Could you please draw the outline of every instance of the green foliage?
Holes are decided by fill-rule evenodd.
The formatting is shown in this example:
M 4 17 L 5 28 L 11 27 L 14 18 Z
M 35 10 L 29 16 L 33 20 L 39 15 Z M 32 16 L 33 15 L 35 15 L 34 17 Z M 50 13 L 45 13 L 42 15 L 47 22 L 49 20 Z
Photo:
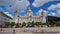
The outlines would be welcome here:
M 27 26 L 30 26 L 31 24 L 31 22 L 29 22 L 28 21 Z
M 24 22 L 23 21 L 22 26 L 26 26 L 26 23 Z
M 56 22 L 56 25 L 59 26 L 60 26 L 60 21 Z
M 34 24 L 38 26 L 41 25 L 46 25 L 46 23 L 38 22 L 37 22 Z
M 35 24 L 33 20 L 31 24 L 33 27 Z
M 46 22 L 46 24 L 49 28 L 50 23 L 51 22 Z
M 38 22 L 36 22 L 35 25 L 39 26 L 41 24 Z
M 10 24 L 10 22 L 5 22 L 5 25 L 9 26 Z
M 42 25 L 46 25 L 48 23 L 42 23 Z
M 49 24 L 52 25 L 56 24 L 55 21 L 54 21 Z
M 41 22 L 39 22 L 39 25 L 43 25 L 43 23 Z
M 46 23 L 48 27 L 50 27 L 54 26 L 56 23 L 55 21 L 51 22 L 48 22 Z M 51 25 L 52 26 L 50 26 L 50 25 Z
M 12 28 L 15 24 L 15 22 L 12 22 L 10 24 Z

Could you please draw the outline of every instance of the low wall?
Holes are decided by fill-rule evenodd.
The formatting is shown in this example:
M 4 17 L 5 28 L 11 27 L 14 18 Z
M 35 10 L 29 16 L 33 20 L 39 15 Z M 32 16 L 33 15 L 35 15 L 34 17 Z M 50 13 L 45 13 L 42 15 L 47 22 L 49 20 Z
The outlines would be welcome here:
M 0 28 L 0 34 L 23 34 L 21 33 L 26 34 L 38 34 L 36 33 L 44 34 L 42 33 L 46 34 L 50 33 L 51 34 L 60 34 L 60 27 L 39 27 L 41 28 L 35 27 L 37 28 Z

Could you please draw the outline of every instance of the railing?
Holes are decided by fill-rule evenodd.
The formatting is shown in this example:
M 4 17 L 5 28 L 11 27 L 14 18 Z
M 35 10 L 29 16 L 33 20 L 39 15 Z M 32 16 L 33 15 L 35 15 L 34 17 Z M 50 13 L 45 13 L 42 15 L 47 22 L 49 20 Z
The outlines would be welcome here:
M 45 27 L 47 28 L 43 27 L 41 28 L 0 28 L 0 34 L 60 34 L 60 27 Z

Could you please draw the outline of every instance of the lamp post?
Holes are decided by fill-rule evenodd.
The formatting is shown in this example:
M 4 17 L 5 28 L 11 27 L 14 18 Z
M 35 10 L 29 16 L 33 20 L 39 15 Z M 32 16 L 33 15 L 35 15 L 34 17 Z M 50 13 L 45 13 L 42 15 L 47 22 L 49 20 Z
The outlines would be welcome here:
M 19 22 L 19 15 L 18 17 L 18 24 Z
M 47 27 L 48 25 L 48 13 L 47 11 L 46 19 Z
M 30 20 L 31 22 L 31 17 L 33 16 L 30 16 Z

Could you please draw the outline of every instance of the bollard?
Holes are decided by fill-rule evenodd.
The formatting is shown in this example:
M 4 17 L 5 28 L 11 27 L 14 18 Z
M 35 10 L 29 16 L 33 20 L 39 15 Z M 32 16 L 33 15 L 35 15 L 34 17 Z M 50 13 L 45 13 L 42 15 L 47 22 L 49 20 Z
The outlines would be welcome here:
M 15 30 L 13 30 L 13 34 L 15 34 Z
M 3 34 L 2 29 L 1 27 L 0 32 L 0 34 Z
M 1 31 L 2 31 L 2 27 L 0 30 Z

